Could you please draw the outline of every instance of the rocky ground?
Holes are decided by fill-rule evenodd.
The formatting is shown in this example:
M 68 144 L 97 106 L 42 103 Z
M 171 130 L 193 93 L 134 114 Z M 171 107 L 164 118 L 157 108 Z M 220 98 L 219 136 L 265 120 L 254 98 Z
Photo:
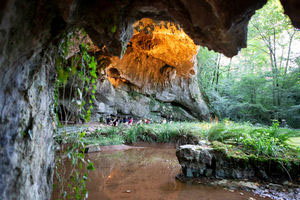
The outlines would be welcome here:
M 262 197 L 267 197 L 276 200 L 295 200 L 300 198 L 300 185 L 294 184 L 287 181 L 283 184 L 278 184 L 263 182 L 256 181 L 256 182 L 248 180 L 249 179 L 241 180 L 224 179 L 206 178 L 207 177 L 199 178 L 188 178 L 182 174 L 180 174 L 175 177 L 179 180 L 186 183 L 195 184 L 202 184 L 214 186 L 220 186 L 229 191 L 234 192 L 240 190 L 250 191 Z
M 210 142 L 201 140 L 200 145 L 184 145 L 177 148 L 176 155 L 182 167 L 182 174 L 177 175 L 177 179 L 187 183 L 206 184 L 214 186 L 221 186 L 232 191 L 240 189 L 250 191 L 263 197 L 268 197 L 272 199 L 281 199 L 288 200 L 300 198 L 299 169 L 299 162 L 297 166 L 290 163 L 291 169 L 286 166 L 285 171 L 280 174 L 276 173 L 276 169 L 279 169 L 278 163 L 268 162 L 268 168 L 265 168 L 263 162 L 257 160 L 253 163 L 250 159 L 246 161 L 239 158 L 229 157 L 213 148 Z M 269 168 L 273 168 L 269 172 Z M 291 182 L 291 178 L 294 180 Z

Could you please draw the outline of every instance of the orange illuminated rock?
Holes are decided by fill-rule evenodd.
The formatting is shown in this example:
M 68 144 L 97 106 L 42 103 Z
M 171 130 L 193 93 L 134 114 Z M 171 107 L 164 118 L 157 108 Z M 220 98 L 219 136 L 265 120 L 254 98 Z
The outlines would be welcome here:
M 194 59 L 197 52 L 197 47 L 189 36 L 188 37 L 180 27 L 168 22 L 162 22 L 156 23 L 150 19 L 144 18 L 133 25 L 135 30 L 132 38 L 127 46 L 127 49 L 122 59 L 114 59 L 114 60 L 107 70 L 108 77 L 113 77 L 112 73 L 110 72 L 112 69 L 119 74 L 119 77 L 127 80 L 133 84 L 141 88 L 146 86 L 151 87 L 159 85 L 164 85 L 170 83 L 173 79 L 188 78 L 196 74 L 195 63 Z M 115 80 L 110 82 L 114 84 Z
M 192 39 L 184 33 L 180 26 L 166 22 L 155 22 L 150 19 L 144 18 L 133 25 L 134 31 L 133 35 L 129 42 L 125 53 L 121 59 L 117 57 L 111 57 L 111 63 L 105 70 L 109 81 L 115 88 L 116 93 L 112 92 L 115 96 L 119 96 L 118 92 L 123 94 L 114 101 L 118 106 L 118 110 L 124 113 L 139 113 L 139 117 L 151 116 L 151 104 L 146 102 L 151 102 L 149 96 L 161 102 L 165 102 L 170 103 L 174 106 L 181 109 L 189 119 L 208 119 L 209 112 L 200 92 L 197 77 L 197 63 L 196 56 L 198 47 L 194 43 Z M 135 102 L 133 106 L 129 102 L 131 98 L 125 97 L 127 95 L 121 90 L 139 93 L 143 100 Z M 164 116 L 168 118 L 173 118 L 173 115 L 179 115 L 174 111 L 167 115 L 163 108 L 161 108 Z M 103 89 L 97 93 L 102 94 L 106 91 Z M 144 105 L 142 109 L 136 105 Z M 111 105 L 112 101 L 106 104 Z

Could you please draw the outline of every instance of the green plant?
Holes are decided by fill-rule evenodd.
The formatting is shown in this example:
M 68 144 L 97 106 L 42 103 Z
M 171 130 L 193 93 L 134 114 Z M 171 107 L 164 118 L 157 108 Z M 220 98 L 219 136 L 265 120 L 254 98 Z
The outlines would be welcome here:
M 206 135 L 208 140 L 211 141 L 219 141 L 224 142 L 224 141 L 234 137 L 236 136 L 233 133 L 226 129 L 226 127 L 224 123 L 217 123 L 219 124 L 214 124 L 208 131 Z
M 61 147 L 59 156 L 56 156 L 55 163 L 56 173 L 56 178 L 59 185 L 54 185 L 54 189 L 57 188 L 59 189 L 61 199 L 75 199 L 79 200 L 88 198 L 88 192 L 86 188 L 86 184 L 88 173 L 89 171 L 94 170 L 94 164 L 89 160 L 85 160 L 85 144 L 83 140 L 85 136 L 85 132 L 81 132 L 73 135 L 71 145 L 67 146 L 68 137 L 65 131 L 62 136 L 58 137 L 61 144 L 63 144 Z M 66 160 L 62 157 L 66 157 L 71 164 L 71 169 L 66 170 L 65 166 Z M 70 178 L 66 180 L 68 184 L 64 184 L 65 176 Z M 87 170 L 82 170 L 85 168 Z M 67 185 L 67 187 L 64 186 Z
M 293 28 L 289 20 L 284 14 L 279 0 L 269 0 L 267 4 L 253 15 L 249 22 L 248 31 L 248 47 L 241 50 L 240 55 L 229 60 L 222 55 L 209 50 L 205 47 L 200 47 L 197 55 L 198 73 L 198 82 L 201 91 L 207 94 L 210 110 L 221 119 L 228 118 L 234 121 L 249 121 L 254 124 L 268 125 L 272 125 L 272 118 L 284 122 L 280 125 L 284 127 L 300 128 L 299 118 L 300 116 L 300 108 L 299 104 L 300 92 L 299 82 L 300 72 L 300 58 L 298 49 L 294 42 L 300 39 L 300 32 Z M 271 25 L 276 23 L 276 28 Z
M 93 109 L 92 103 L 95 98 L 97 73 L 97 62 L 94 56 L 92 56 L 88 53 L 89 49 L 89 45 L 83 42 L 87 35 L 83 29 L 79 31 L 84 37 L 80 39 L 75 33 L 79 34 L 77 30 L 70 34 L 66 35 L 59 46 L 59 55 L 56 60 L 57 77 L 55 87 L 55 94 L 54 94 L 56 102 L 55 103 L 56 110 L 58 114 L 59 119 L 64 121 L 66 124 L 71 118 L 73 114 L 77 115 L 77 117 L 86 119 L 84 120 L 89 122 L 91 115 L 91 109 Z M 70 57 L 68 57 L 70 53 L 69 50 L 72 44 L 71 39 L 73 40 L 77 39 L 80 43 L 78 49 L 79 47 L 79 52 Z M 72 113 L 67 109 L 72 107 L 76 109 L 76 113 Z
M 289 138 L 299 136 L 299 131 L 283 128 L 279 128 L 279 124 L 278 121 L 274 121 L 273 125 L 269 127 L 255 127 L 250 124 L 246 123 L 241 124 L 239 123 L 235 123 L 225 120 L 223 122 L 215 124 L 210 124 L 211 127 L 203 130 L 204 134 L 209 141 L 218 141 L 224 143 L 229 143 L 239 148 L 244 152 L 249 154 L 253 154 L 258 156 L 277 157 L 285 156 L 283 155 L 293 148 L 288 144 Z
M 283 156 L 285 152 L 289 149 L 287 142 L 290 137 L 297 135 L 297 131 L 290 130 L 286 129 L 281 129 L 280 130 L 278 121 L 274 121 L 273 125 L 269 128 L 255 128 L 247 133 L 248 134 L 243 134 L 239 136 L 239 140 L 237 141 L 242 144 L 244 149 L 252 152 L 257 155 L 263 155 L 271 157 L 278 157 Z
M 141 124 L 141 125 L 134 126 L 129 129 L 125 131 L 125 141 L 128 143 L 135 143 L 138 139 L 138 135 L 139 135 L 145 132 L 145 125 Z
M 90 137 L 84 138 L 83 142 L 88 145 L 99 145 L 103 146 L 112 145 L 116 145 L 123 144 L 125 142 L 122 135 L 115 134 L 113 135 L 107 135 L 109 136 L 99 135 L 94 137 Z
M 68 59 L 72 34 L 67 34 L 59 45 L 59 55 L 56 60 L 57 77 L 54 92 L 55 108 L 58 124 L 60 124 L 60 120 L 66 120 L 63 122 L 67 123 L 74 114 L 67 110 L 66 107 L 76 107 L 77 112 L 76 113 L 77 117 L 86 119 L 84 121 L 89 121 L 91 116 L 92 102 L 95 98 L 96 85 L 95 84 L 97 76 L 96 71 L 97 62 L 95 58 L 88 54 L 89 46 L 81 41 L 79 46 L 80 52 Z M 61 193 L 61 198 L 66 199 L 87 199 L 88 195 L 86 188 L 87 173 L 82 171 L 84 166 L 88 170 L 94 170 L 93 163 L 85 158 L 85 132 L 69 134 L 63 132 L 58 135 L 56 133 L 55 137 L 57 144 L 61 146 L 60 155 L 56 155 L 56 178 L 60 184 L 59 186 Z M 64 184 L 63 181 L 64 177 L 62 172 L 64 168 L 64 157 L 67 157 L 71 163 L 72 167 L 68 181 L 67 188 L 64 188 Z M 86 37 L 85 31 L 81 29 L 81 33 Z M 71 144 L 70 146 L 64 147 L 67 143 Z

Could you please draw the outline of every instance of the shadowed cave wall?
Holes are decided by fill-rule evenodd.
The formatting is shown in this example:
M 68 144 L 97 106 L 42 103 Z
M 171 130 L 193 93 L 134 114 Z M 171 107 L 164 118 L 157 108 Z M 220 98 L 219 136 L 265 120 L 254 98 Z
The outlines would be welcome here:
M 243 1 L 235 0 L 209 0 L 205 1 L 193 0 L 158 1 L 158 0 L 133 1 L 59 0 L 50 1 L 40 0 L 5 0 L 0 2 L 0 115 L 0 199 L 49 199 L 51 195 L 54 157 L 52 134 L 55 127 L 53 123 L 53 85 L 55 78 L 55 59 L 57 55 L 57 47 L 63 32 L 67 32 L 74 26 L 84 27 L 95 44 L 100 48 L 106 46 L 109 53 L 115 56 L 120 56 L 123 47 L 127 44 L 133 33 L 132 23 L 145 17 L 159 21 L 161 20 L 175 22 L 190 36 L 197 45 L 202 45 L 231 57 L 237 54 L 240 48 L 246 47 L 247 24 L 254 12 L 265 4 L 267 0 L 247 0 Z M 300 28 L 299 17 L 300 9 L 298 0 L 281 0 L 286 12 L 290 17 L 294 26 Z

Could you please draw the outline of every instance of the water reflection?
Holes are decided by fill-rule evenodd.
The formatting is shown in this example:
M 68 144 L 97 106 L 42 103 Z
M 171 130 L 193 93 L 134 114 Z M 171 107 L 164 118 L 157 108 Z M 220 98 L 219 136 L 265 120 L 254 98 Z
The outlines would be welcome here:
M 198 185 L 191 185 L 182 183 L 174 178 L 180 171 L 180 166 L 175 155 L 175 148 L 171 145 L 156 145 L 152 146 L 143 144 L 144 148 L 136 148 L 124 150 L 110 151 L 109 146 L 105 151 L 98 153 L 92 153 L 87 155 L 89 159 L 94 162 L 96 170 L 89 173 L 87 188 L 89 192 L 89 199 L 94 200 L 116 200 L 123 199 L 146 200 L 219 200 L 234 200 L 247 199 L 251 196 L 257 199 L 261 199 L 244 191 L 242 196 L 239 192 L 231 192 L 220 188 Z
M 250 195 L 245 193 L 243 197 L 239 192 L 234 193 L 226 191 L 221 188 L 208 187 L 196 185 L 187 185 L 175 179 L 176 174 L 180 173 L 180 166 L 175 155 L 175 148 L 169 145 L 161 146 L 157 146 L 136 149 L 132 149 L 121 151 L 103 152 L 95 154 L 89 154 L 89 159 L 93 160 L 95 164 L 96 170 L 90 174 L 89 182 L 87 186 L 89 191 L 89 199 L 108 199 L 106 200 L 129 199 L 156 200 L 170 200 L 181 199 L 179 200 L 208 199 L 221 200 L 228 199 L 232 200 L 237 199 L 248 199 Z

